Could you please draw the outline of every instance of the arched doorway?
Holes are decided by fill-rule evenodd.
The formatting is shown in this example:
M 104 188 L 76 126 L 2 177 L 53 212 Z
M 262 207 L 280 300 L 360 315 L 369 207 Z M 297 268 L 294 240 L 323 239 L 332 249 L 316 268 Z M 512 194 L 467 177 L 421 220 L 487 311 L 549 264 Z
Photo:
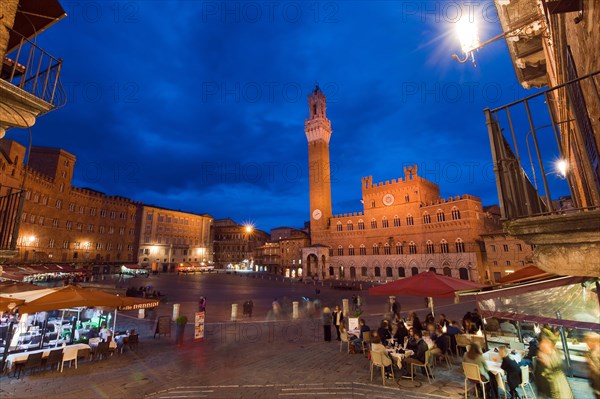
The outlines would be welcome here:
M 462 267 L 460 268 L 459 269 L 459 278 L 463 280 L 469 280 L 469 276 L 467 268 Z

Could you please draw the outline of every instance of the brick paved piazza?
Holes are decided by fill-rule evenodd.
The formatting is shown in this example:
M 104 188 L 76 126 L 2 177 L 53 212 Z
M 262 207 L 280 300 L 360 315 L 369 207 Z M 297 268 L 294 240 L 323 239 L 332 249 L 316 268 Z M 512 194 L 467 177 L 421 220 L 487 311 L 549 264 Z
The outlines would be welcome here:
M 181 303 L 181 313 L 192 319 L 200 294 L 208 297 L 206 335 L 204 342 L 193 342 L 193 325 L 187 325 L 185 345 L 180 347 L 175 346 L 174 329 L 172 337 L 153 338 L 154 327 L 151 314 L 145 319 L 137 319 L 137 312 L 122 312 L 117 319 L 118 329 L 136 328 L 140 334 L 140 345 L 136 351 L 129 350 L 101 361 L 79 363 L 78 368 L 66 368 L 62 374 L 55 371 L 38 372 L 18 380 L 11 376 L 2 376 L 0 380 L 0 398 L 250 398 L 318 398 L 336 396 L 348 398 L 463 398 L 462 374 L 458 361 L 450 369 L 440 365 L 434 369 L 435 381 L 431 384 L 419 373 L 414 384 L 409 380 L 389 381 L 383 387 L 379 373 L 370 382 L 369 361 L 362 355 L 349 355 L 342 351 L 337 341 L 323 342 L 320 319 L 303 314 L 300 320 L 272 320 L 266 315 L 274 298 L 299 300 L 303 308 L 302 296 L 315 297 L 315 286 L 236 275 L 219 274 L 187 276 L 163 275 L 132 279 L 128 283 L 134 286 L 150 285 L 168 295 L 169 303 L 161 305 L 155 315 L 172 315 L 172 303 Z M 374 328 L 381 318 L 384 308 L 384 298 L 367 297 L 364 315 L 369 325 Z M 321 288 L 320 298 L 325 306 L 330 306 L 357 292 L 333 289 L 326 286 Z M 437 305 L 439 311 L 456 318 L 473 307 L 473 303 L 454 305 L 442 302 Z M 241 304 L 250 298 L 256 303 L 252 320 L 241 318 Z M 400 298 L 404 310 L 423 306 L 423 298 Z M 239 303 L 239 318 L 237 322 L 230 321 L 232 303 Z M 115 287 L 115 281 L 103 281 L 108 286 Z M 573 381 L 585 388 L 587 381 Z M 418 313 L 425 315 L 425 308 Z

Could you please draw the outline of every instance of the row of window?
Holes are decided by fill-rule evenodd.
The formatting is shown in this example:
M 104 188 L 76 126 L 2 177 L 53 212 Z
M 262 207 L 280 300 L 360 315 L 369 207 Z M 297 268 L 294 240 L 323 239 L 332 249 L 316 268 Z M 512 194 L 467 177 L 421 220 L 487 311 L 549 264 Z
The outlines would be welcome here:
M 518 242 L 515 246 L 518 252 L 522 252 L 523 250 L 523 245 L 519 243 Z M 504 252 L 509 252 L 510 247 L 509 244 L 503 244 L 502 247 Z M 492 244 L 488 247 L 490 248 L 490 252 L 496 252 L 496 245 Z M 535 244 L 530 244 L 531 250 L 534 250 L 535 248 Z
M 372 245 L 372 255 L 378 255 L 382 254 L 387 255 L 392 255 L 392 246 L 388 243 L 383 244 L 383 252 L 380 251 L 380 247 L 378 243 Z M 460 253 L 465 253 L 465 243 L 459 238 L 455 241 L 454 246 L 455 252 Z M 404 254 L 404 245 L 400 242 L 396 242 L 394 249 L 394 254 L 399 255 Z M 408 254 L 418 254 L 418 246 L 412 241 L 407 245 L 408 249 Z M 427 241 L 425 247 L 426 253 L 431 254 L 435 253 L 435 246 L 432 241 Z M 449 245 L 446 240 L 442 240 L 439 245 L 441 253 L 449 253 Z M 362 243 L 359 248 L 359 255 L 363 256 L 367 254 L 367 247 Z M 345 248 L 340 245 L 337 249 L 337 256 L 344 256 L 345 252 Z M 348 256 L 355 256 L 355 249 L 353 245 L 349 245 L 348 250 Z M 334 256 L 334 249 L 330 249 L 330 256 Z
M 111 242 L 106 243 L 98 242 L 94 243 L 88 242 L 71 242 L 67 240 L 63 240 L 61 248 L 65 249 L 82 250 L 92 250 L 90 249 L 111 251 L 115 249 L 119 251 L 123 250 L 123 243 L 120 242 L 115 245 Z M 20 236 L 17 243 L 19 246 L 38 247 L 38 248 L 43 247 L 40 243 L 39 238 L 24 236 Z M 49 239 L 46 248 L 56 248 L 58 247 L 55 239 Z M 127 251 L 133 251 L 133 244 L 127 244 Z
M 164 244 L 163 241 L 163 236 L 157 236 L 156 244 L 177 245 L 194 245 L 199 246 L 199 239 L 194 240 L 190 238 L 174 237 L 164 237 Z M 144 244 L 150 244 L 153 242 L 150 236 L 146 235 L 144 238 Z
M 102 209 L 98 212 L 98 208 L 91 207 L 89 210 L 89 216 L 95 216 L 99 213 L 99 216 L 104 218 L 109 217 L 112 219 L 116 219 L 118 214 L 118 218 L 122 220 L 127 220 L 127 212 L 122 211 L 118 212 L 114 210 L 110 211 L 106 209 Z M 48 205 L 48 197 L 43 194 L 41 197 L 39 193 L 32 193 L 29 189 L 26 193 L 26 200 L 33 200 L 33 202 L 42 204 L 43 205 Z M 85 214 L 85 206 L 78 206 L 74 203 L 69 203 L 68 210 L 71 212 L 76 212 L 80 214 Z M 57 199 L 54 206 L 58 209 L 62 209 L 63 205 L 63 201 L 61 199 Z M 135 214 L 132 214 L 130 218 L 131 221 L 135 221 Z
M 360 277 L 382 277 L 382 268 L 378 267 L 373 267 L 373 274 L 370 276 L 368 267 L 364 266 L 360 268 Z M 391 267 L 385 267 L 385 277 L 391 278 L 396 277 L 406 277 L 406 269 L 403 267 L 397 267 L 397 276 L 394 276 L 394 269 Z M 459 279 L 468 280 L 470 279 L 469 272 L 467 268 L 462 267 L 458 269 Z M 452 269 L 446 266 L 441 269 L 443 275 L 452 277 Z M 349 270 L 350 278 L 356 278 L 356 267 L 350 267 Z M 413 267 L 409 269 L 412 276 L 417 275 L 420 271 L 418 267 Z M 339 267 L 339 273 L 341 278 L 345 278 L 346 271 L 344 267 Z M 329 267 L 329 275 L 334 276 L 335 274 L 334 267 Z M 438 272 L 435 267 L 430 267 L 428 271 Z
M 524 261 L 518 261 L 518 264 L 521 266 L 525 266 L 526 262 Z M 506 260 L 508 261 L 505 261 L 505 265 L 507 266 L 511 266 L 512 265 L 510 260 Z M 498 266 L 498 261 L 493 261 L 493 266 Z
M 452 216 L 452 220 L 460 220 L 460 211 L 457 209 L 453 209 L 451 214 Z M 438 222 L 443 222 L 446 220 L 444 212 L 440 210 L 436 214 Z M 431 216 L 426 211 L 423 217 L 423 224 L 431 224 Z M 406 217 L 406 225 L 410 226 L 414 225 L 414 219 L 412 215 L 408 214 Z M 396 215 L 393 219 L 393 227 L 400 227 L 401 223 L 400 218 Z M 349 220 L 346 225 L 346 231 L 354 231 L 354 226 L 353 221 Z M 384 216 L 381 222 L 382 228 L 389 228 L 389 220 Z M 370 224 L 371 229 L 375 229 L 378 228 L 378 223 L 376 219 L 372 217 Z M 363 220 L 359 218 L 357 228 L 359 230 L 364 230 L 365 225 Z M 343 231 L 343 225 L 341 221 L 338 221 L 336 225 L 336 231 Z
M 188 225 L 192 225 L 201 226 L 202 224 L 202 219 L 194 219 L 190 220 L 186 218 L 180 217 L 173 217 L 166 215 L 159 214 L 157 219 L 159 223 L 164 223 L 162 222 L 168 223 Z M 146 221 L 152 221 L 154 216 L 151 212 L 146 215 Z
M 94 233 L 96 228 L 95 224 L 86 224 L 77 222 L 67 221 L 65 223 L 65 229 L 70 231 L 74 229 L 80 232 L 85 231 L 89 233 Z M 21 216 L 21 220 L 23 223 L 38 224 L 43 226 L 45 221 L 45 217 L 23 212 Z M 108 226 L 100 225 L 98 228 L 98 233 L 103 234 L 114 234 L 116 230 L 114 226 Z M 57 218 L 52 218 L 52 228 L 60 228 L 60 220 Z M 125 227 L 119 227 L 118 234 L 121 235 L 125 235 Z M 134 237 L 135 233 L 134 228 L 129 228 L 129 235 Z

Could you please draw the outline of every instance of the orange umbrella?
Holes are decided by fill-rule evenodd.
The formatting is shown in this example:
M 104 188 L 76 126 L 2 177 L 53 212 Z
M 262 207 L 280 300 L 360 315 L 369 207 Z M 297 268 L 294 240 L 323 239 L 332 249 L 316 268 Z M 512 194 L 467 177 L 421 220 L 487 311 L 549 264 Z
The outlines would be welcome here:
M 4 312 L 9 311 L 15 308 L 15 307 L 24 303 L 24 300 L 13 298 L 9 298 L 1 296 L 0 297 L 0 312 Z
M 20 313 L 31 313 L 76 307 L 92 307 L 99 306 L 116 308 L 122 305 L 122 297 L 117 296 L 98 290 L 71 285 L 57 289 L 55 291 L 19 306 Z

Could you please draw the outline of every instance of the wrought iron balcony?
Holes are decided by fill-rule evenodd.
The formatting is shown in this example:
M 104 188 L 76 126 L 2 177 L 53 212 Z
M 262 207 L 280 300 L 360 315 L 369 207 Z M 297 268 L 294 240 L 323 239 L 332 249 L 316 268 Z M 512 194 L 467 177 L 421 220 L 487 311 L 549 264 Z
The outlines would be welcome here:
M 65 91 L 60 82 L 60 76 L 62 64 L 62 59 L 58 59 L 52 56 L 21 34 L 13 30 L 9 30 L 12 38 L 18 38 L 17 45 L 4 58 L 0 67 L 0 81 L 1 89 L 9 95 L 23 97 L 21 101 L 33 100 L 27 95 L 30 95 L 43 102 L 38 116 L 64 105 L 66 101 Z M 29 93 L 24 95 L 22 92 Z

